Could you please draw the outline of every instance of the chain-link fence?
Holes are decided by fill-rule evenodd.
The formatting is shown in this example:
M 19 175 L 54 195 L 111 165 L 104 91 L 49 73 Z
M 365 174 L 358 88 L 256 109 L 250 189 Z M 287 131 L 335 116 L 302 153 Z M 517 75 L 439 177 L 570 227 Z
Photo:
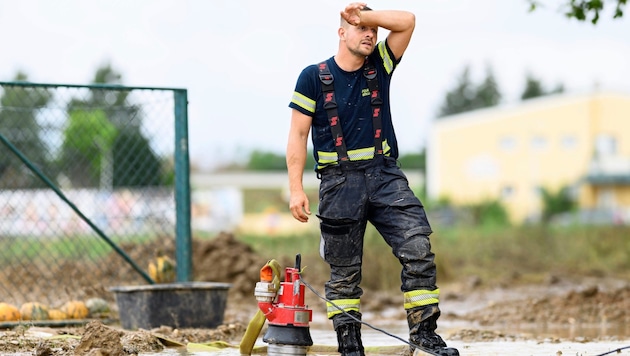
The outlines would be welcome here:
M 187 94 L 185 89 L 144 88 L 103 85 L 89 86 L 0 82 L 0 302 L 19 304 L 35 301 L 55 306 L 68 300 L 98 297 L 113 299 L 109 288 L 115 285 L 153 283 L 146 271 L 148 256 L 137 252 L 143 245 L 155 250 L 164 249 L 174 254 L 178 264 L 177 279 L 183 281 L 190 279 L 190 227 L 187 138 Z

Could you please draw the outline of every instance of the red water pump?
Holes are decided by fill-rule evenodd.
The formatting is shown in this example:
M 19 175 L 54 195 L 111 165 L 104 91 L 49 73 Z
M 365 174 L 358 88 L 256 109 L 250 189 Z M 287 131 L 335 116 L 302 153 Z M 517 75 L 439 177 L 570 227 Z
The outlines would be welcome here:
M 259 307 L 269 324 L 267 331 L 262 340 L 268 344 L 268 355 L 306 355 L 307 348 L 313 345 L 309 329 L 309 324 L 312 319 L 312 312 L 305 304 L 305 286 L 300 281 L 300 273 L 301 257 L 298 253 L 294 268 L 286 267 L 284 281 L 280 283 L 279 266 L 275 260 L 268 262 L 260 271 L 261 281 L 256 284 L 255 295 Z

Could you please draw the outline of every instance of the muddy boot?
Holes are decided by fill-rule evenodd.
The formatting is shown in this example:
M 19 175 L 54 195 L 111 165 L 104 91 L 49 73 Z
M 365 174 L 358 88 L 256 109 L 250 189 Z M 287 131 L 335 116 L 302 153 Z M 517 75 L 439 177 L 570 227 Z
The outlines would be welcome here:
M 360 329 L 361 328 L 361 324 L 357 322 L 351 323 L 339 325 L 336 330 L 338 342 L 339 347 L 338 348 L 339 353 L 343 356 L 364 356 L 364 348 L 362 344 Z
M 437 327 L 437 320 L 440 315 L 440 311 L 437 305 L 430 305 L 423 307 L 419 307 L 407 310 L 407 318 L 409 327 L 410 341 L 411 343 L 420 347 L 419 350 L 426 349 L 440 356 L 460 356 L 457 349 L 448 347 L 444 341 L 435 331 Z M 415 351 L 415 347 L 411 347 L 411 354 Z

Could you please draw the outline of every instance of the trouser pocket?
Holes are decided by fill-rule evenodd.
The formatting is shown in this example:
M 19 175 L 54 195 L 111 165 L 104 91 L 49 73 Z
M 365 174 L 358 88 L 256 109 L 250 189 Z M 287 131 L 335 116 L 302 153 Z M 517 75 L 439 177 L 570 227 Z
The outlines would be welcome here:
M 320 244 L 320 255 L 327 263 L 337 266 L 349 266 L 359 264 L 361 260 L 363 245 L 363 237 L 361 229 L 361 224 L 358 220 L 347 218 L 340 218 L 336 219 L 319 216 L 320 220 L 321 237 Z

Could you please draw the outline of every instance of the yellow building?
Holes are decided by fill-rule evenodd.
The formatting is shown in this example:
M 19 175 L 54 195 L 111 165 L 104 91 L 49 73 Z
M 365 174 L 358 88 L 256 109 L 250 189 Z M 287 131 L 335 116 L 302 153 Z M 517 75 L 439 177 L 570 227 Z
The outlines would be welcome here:
M 541 187 L 555 192 L 565 186 L 570 188 L 583 211 L 607 211 L 616 214 L 618 219 L 630 223 L 630 95 L 615 93 L 594 93 L 577 95 L 556 95 L 527 100 L 516 105 L 484 109 L 437 119 L 432 125 L 427 152 L 427 189 L 430 199 L 446 197 L 456 205 L 498 199 L 506 206 L 513 222 L 520 222 L 540 216 L 542 205 L 540 195 Z

